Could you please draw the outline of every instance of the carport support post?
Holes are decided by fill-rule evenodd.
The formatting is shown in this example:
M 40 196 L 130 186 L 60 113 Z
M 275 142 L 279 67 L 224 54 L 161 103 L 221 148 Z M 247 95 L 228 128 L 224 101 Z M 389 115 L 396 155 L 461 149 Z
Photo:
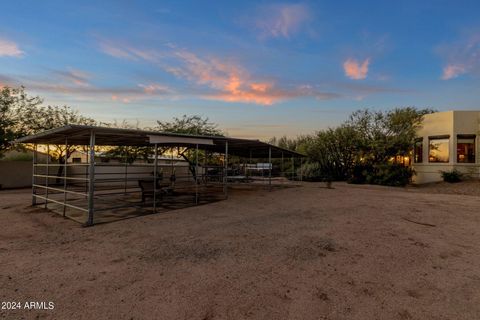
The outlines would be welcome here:
M 64 167 L 64 194 L 63 213 L 63 217 L 65 217 L 66 213 L 67 192 L 67 169 L 68 151 L 68 138 L 66 135 L 65 140 L 65 148 Z
M 198 152 L 199 152 L 198 148 L 198 144 L 196 144 L 195 159 L 195 180 L 194 178 L 195 184 L 195 203 L 198 204 L 198 168 Z
M 124 176 L 124 194 L 128 193 L 127 192 L 127 185 L 128 179 L 127 181 L 128 173 L 128 152 L 125 146 L 125 159 Z
M 175 183 L 173 179 L 174 177 L 175 172 L 174 163 L 174 150 L 172 147 L 171 152 L 171 175 L 170 180 L 172 189 L 174 187 L 174 183 Z M 178 147 L 177 149 L 177 156 L 178 154 Z
M 90 134 L 89 157 L 89 179 L 88 202 L 88 219 L 85 225 L 89 226 L 93 225 L 94 215 L 94 199 L 95 177 L 94 179 L 95 171 L 95 132 L 93 129 Z
M 225 198 L 228 198 L 228 158 L 228 141 L 226 141 L 225 143 L 225 147 L 224 164 L 224 175 L 223 179 L 224 181 L 224 192 Z
M 250 148 L 249 153 L 249 169 L 252 169 L 252 151 Z M 246 170 L 246 175 L 249 175 L 250 173 L 250 172 Z
M 295 169 L 294 156 L 291 157 L 292 167 L 292 174 L 291 179 L 294 180 L 295 176 Z
M 153 198 L 153 212 L 156 213 L 156 206 L 157 200 L 156 202 L 157 190 L 157 176 L 158 158 L 158 144 L 155 144 L 154 159 L 154 170 L 153 174 L 154 176 L 153 183 L 154 181 L 153 187 L 154 191 Z
M 282 150 L 281 155 L 281 175 L 284 176 L 284 154 Z
M 268 159 L 269 165 L 269 191 L 271 191 L 271 184 L 272 170 L 273 164 L 272 166 L 271 151 L 271 147 L 269 147 L 269 161 Z
M 45 192 L 46 190 L 45 199 L 45 208 L 46 210 L 48 205 L 49 187 L 49 168 L 50 150 L 50 146 L 51 145 L 47 144 L 47 148 L 46 167 L 46 174 L 45 185 L 46 187 Z
M 203 161 L 202 176 L 202 181 L 206 186 L 207 182 L 207 151 L 208 150 L 204 149 L 204 157 Z
M 300 158 L 300 181 L 303 181 L 303 158 Z
M 32 206 L 35 206 L 36 204 L 36 195 L 35 180 L 37 161 L 37 144 L 34 144 L 33 153 L 33 158 L 32 163 L 33 161 L 32 170 Z
M 88 192 L 88 180 L 87 182 L 88 176 L 89 166 L 85 166 L 84 180 L 85 184 L 84 182 L 85 188 L 85 194 L 89 193 Z M 87 152 L 86 163 L 89 164 L 90 160 L 89 162 L 89 158 L 88 149 Z

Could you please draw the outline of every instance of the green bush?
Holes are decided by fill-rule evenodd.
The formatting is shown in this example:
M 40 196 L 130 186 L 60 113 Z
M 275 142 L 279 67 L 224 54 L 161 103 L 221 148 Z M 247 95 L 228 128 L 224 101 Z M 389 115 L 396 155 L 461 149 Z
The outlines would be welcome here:
M 364 183 L 381 185 L 392 186 L 405 186 L 410 182 L 414 172 L 411 168 L 400 164 L 385 164 L 373 166 L 366 164 L 356 165 L 353 170 L 351 177 L 348 181 L 349 183 L 360 184 L 364 184 Z
M 410 183 L 412 177 L 414 172 L 410 167 L 405 166 L 401 164 L 386 164 L 377 166 L 374 175 L 371 179 L 370 183 L 375 184 L 390 186 L 404 186 Z
M 19 153 L 11 155 L 10 155 L 3 157 L 0 161 L 32 161 L 33 157 L 33 155 L 28 153 Z
M 371 165 L 365 164 L 357 164 L 353 167 L 352 172 L 350 178 L 346 182 L 354 184 L 358 184 L 371 183 L 367 181 L 369 176 L 370 176 L 373 171 L 373 167 Z
M 307 163 L 302 166 L 303 179 L 306 181 L 323 181 L 323 177 L 321 168 L 320 164 L 316 163 Z M 300 174 L 300 171 L 298 171 L 297 174 Z
M 463 174 L 457 170 L 455 169 L 451 170 L 453 171 L 441 171 L 441 175 L 443 179 L 445 182 L 454 183 L 462 181 L 463 177 Z

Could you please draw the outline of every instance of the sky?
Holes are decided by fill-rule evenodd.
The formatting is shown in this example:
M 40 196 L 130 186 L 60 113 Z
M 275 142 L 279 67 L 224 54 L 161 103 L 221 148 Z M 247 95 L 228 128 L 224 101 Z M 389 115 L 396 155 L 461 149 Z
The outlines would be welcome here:
M 156 120 L 166 121 L 187 114 L 208 117 L 230 136 L 265 139 L 285 135 L 292 137 L 335 126 L 344 121 L 352 111 L 363 108 L 385 110 L 405 106 L 428 107 L 440 110 L 480 110 L 480 1 L 372 1 L 309 1 L 295 2 L 245 1 L 20 1 L 2 1 L 0 13 L 0 86 L 25 86 L 28 93 L 41 96 L 49 105 L 68 105 L 99 121 L 107 122 L 124 120 L 142 126 L 153 126 Z

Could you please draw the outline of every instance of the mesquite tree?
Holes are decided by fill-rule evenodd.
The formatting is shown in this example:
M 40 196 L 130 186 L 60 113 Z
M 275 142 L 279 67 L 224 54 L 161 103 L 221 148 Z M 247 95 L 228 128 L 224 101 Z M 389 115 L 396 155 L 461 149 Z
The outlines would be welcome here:
M 24 87 L 17 88 L 3 87 L 0 93 L 0 108 L 2 117 L 0 121 L 1 147 L 0 151 L 8 149 L 12 147 L 10 141 L 20 137 L 33 134 L 71 124 L 94 125 L 96 121 L 80 114 L 75 110 L 67 106 L 43 106 L 43 99 L 37 96 L 33 97 L 29 96 L 25 91 Z M 67 147 L 63 144 L 56 144 L 51 146 L 49 156 L 58 160 L 61 165 L 65 160 L 65 156 L 68 158 L 77 147 L 72 145 Z M 57 175 L 61 176 L 63 172 L 63 166 L 59 166 Z
M 209 119 L 198 115 L 189 116 L 185 115 L 180 118 L 175 117 L 172 121 L 157 121 L 157 125 L 153 130 L 164 132 L 210 136 L 224 136 L 223 132 L 218 127 L 216 124 L 209 122 Z M 193 160 L 195 157 L 195 151 L 190 148 L 182 148 L 184 149 L 178 153 L 189 165 L 189 169 L 194 178 L 196 179 L 196 167 Z M 201 156 L 205 157 L 206 155 L 202 154 Z

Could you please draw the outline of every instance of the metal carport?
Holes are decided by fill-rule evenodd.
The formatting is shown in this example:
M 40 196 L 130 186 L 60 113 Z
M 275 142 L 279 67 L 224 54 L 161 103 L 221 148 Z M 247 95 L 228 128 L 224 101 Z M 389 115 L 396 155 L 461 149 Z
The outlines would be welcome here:
M 95 224 L 94 216 L 96 211 L 112 209 L 119 206 L 95 206 L 98 199 L 123 193 L 127 196 L 128 166 L 125 167 L 124 176 L 118 178 L 102 179 L 96 170 L 116 166 L 96 162 L 96 148 L 107 147 L 152 147 L 154 156 L 152 164 L 147 163 L 141 166 L 153 171 L 153 177 L 144 178 L 152 180 L 153 188 L 153 198 L 151 210 L 142 206 L 143 211 L 157 212 L 157 207 L 159 203 L 158 195 L 159 151 L 183 148 L 195 152 L 195 174 L 187 179 L 189 183 L 184 184 L 195 197 L 195 204 L 199 203 L 200 188 L 205 186 L 199 183 L 200 178 L 207 180 L 204 173 L 197 175 L 202 165 L 199 161 L 199 149 L 204 153 L 204 166 L 202 170 L 206 170 L 207 154 L 214 154 L 223 157 L 221 168 L 217 168 L 219 175 L 214 184 L 211 180 L 208 187 L 214 186 L 221 189 L 224 198 L 228 197 L 229 174 L 229 156 L 244 159 L 265 159 L 269 165 L 267 166 L 268 176 L 264 178 L 270 189 L 272 184 L 272 159 L 281 159 L 281 176 L 284 168 L 283 158 L 292 158 L 292 177 L 296 176 L 295 169 L 295 159 L 302 159 L 303 155 L 299 153 L 256 140 L 242 139 L 219 136 L 210 136 L 179 134 L 163 132 L 106 127 L 75 125 L 69 125 L 18 139 L 14 143 L 32 144 L 34 152 L 32 182 L 32 205 L 38 205 L 38 199 L 43 200 L 46 209 L 49 203 L 54 204 L 63 211 L 63 216 L 70 217 L 66 213 L 67 209 L 79 210 L 87 214 L 86 221 L 74 219 L 87 225 Z M 61 146 L 65 148 L 69 146 L 84 146 L 88 154 L 88 162 L 84 164 L 69 163 L 65 155 L 64 163 L 52 163 L 47 156 L 47 163 L 37 163 L 36 151 L 41 144 L 49 153 L 51 145 Z M 118 188 L 122 180 L 125 184 L 123 191 L 118 193 L 107 192 L 108 186 L 100 189 L 100 184 L 108 182 L 111 186 L 109 190 Z M 49 168 L 63 166 L 63 176 L 52 175 Z M 85 174 L 81 176 L 70 175 L 74 167 L 84 167 Z M 172 152 L 171 169 L 175 176 L 174 158 Z M 109 176 L 122 174 L 122 172 L 112 172 Z M 79 201 L 78 197 L 83 197 L 87 201 Z M 132 207 L 138 207 L 138 203 L 132 203 Z M 265 168 L 261 169 L 263 174 Z M 57 182 L 63 180 L 61 184 Z

